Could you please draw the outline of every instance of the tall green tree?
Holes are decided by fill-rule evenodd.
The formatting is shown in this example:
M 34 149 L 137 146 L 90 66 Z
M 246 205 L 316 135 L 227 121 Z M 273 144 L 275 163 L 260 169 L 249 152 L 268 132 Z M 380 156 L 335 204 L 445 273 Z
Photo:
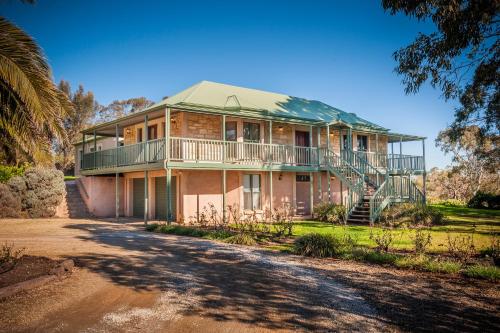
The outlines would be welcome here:
M 151 106 L 154 102 L 144 97 L 137 97 L 124 100 L 115 100 L 108 105 L 101 108 L 97 116 L 96 122 L 105 122 L 113 120 L 117 118 L 122 117 L 131 113 L 139 111 L 147 107 Z
M 53 83 L 50 69 L 41 49 L 31 37 L 18 27 L 0 16 L 0 150 L 5 163 L 14 164 L 23 159 L 35 162 L 51 162 L 51 142 L 54 137 L 63 141 L 67 139 L 63 124 L 63 118 L 72 112 L 72 107 L 66 96 Z
M 56 166 L 64 171 L 68 171 L 74 167 L 75 160 L 73 143 L 79 140 L 81 130 L 91 125 L 100 107 L 99 103 L 95 99 L 93 93 L 90 91 L 85 91 L 81 84 L 76 91 L 72 92 L 69 82 L 61 80 L 58 87 L 68 98 L 72 103 L 74 111 L 63 118 L 63 124 L 68 140 L 57 140 L 55 145 L 56 159 Z
M 450 139 L 457 142 L 466 128 L 475 125 L 481 129 L 477 134 L 481 137 L 498 134 L 500 127 L 499 91 L 500 79 L 499 65 L 500 61 L 500 22 L 499 18 L 500 0 L 382 0 L 382 7 L 392 15 L 402 13 L 421 21 L 433 22 L 436 30 L 429 34 L 419 33 L 413 43 L 395 52 L 394 57 L 398 64 L 395 71 L 403 77 L 406 93 L 417 93 L 424 82 L 429 82 L 433 87 L 441 90 L 444 98 L 457 100 L 459 104 L 455 111 L 455 118 L 449 132 Z

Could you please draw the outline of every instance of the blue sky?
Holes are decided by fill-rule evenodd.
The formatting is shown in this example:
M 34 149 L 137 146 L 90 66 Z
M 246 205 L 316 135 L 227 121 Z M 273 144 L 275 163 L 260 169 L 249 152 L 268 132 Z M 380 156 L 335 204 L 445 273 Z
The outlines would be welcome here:
M 166 1 L 74 1 L 38 0 L 34 6 L 23 4 L 16 0 L 4 1 L 0 5 L 0 14 L 13 21 L 36 39 L 43 49 L 52 67 L 55 81 L 66 79 L 75 87 L 79 84 L 92 91 L 102 105 L 117 99 L 144 96 L 155 101 L 175 93 L 201 80 L 208 80 L 283 93 L 295 96 L 319 100 L 377 123 L 396 132 L 426 136 L 427 167 L 445 167 L 451 160 L 433 145 L 438 132 L 453 121 L 453 105 L 444 101 L 438 92 L 426 85 L 418 95 L 405 95 L 401 80 L 393 71 L 396 64 L 392 57 L 394 51 L 410 43 L 418 32 L 430 32 L 432 25 L 415 21 L 403 16 L 391 16 L 385 13 L 377 1 Z M 421 152 L 421 144 L 404 144 L 402 152 L 415 153 Z

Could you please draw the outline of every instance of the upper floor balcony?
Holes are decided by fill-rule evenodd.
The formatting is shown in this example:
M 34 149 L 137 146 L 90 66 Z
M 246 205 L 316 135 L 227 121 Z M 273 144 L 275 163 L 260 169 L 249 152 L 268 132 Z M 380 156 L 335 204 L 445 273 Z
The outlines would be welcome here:
M 80 167 L 83 173 L 110 173 L 128 169 L 140 169 L 149 164 L 162 164 L 166 159 L 171 167 L 188 168 L 265 169 L 263 170 L 284 169 L 303 171 L 316 171 L 324 168 L 326 162 L 324 157 L 328 147 L 313 147 L 264 143 L 256 142 L 245 142 L 203 139 L 176 137 L 170 137 L 166 147 L 166 138 L 161 138 L 83 154 Z M 350 151 L 360 160 L 366 161 L 381 172 L 400 173 L 421 173 L 424 169 L 424 163 L 423 156 L 417 156 L 398 154 L 388 154 L 372 152 Z M 341 150 L 338 154 L 346 160 L 352 159 L 347 150 Z

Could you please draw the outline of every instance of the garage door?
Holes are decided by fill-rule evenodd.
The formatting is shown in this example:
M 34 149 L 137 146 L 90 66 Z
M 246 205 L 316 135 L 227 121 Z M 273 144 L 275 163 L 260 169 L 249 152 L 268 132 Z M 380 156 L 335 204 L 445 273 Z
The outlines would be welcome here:
M 166 220 L 166 204 L 167 200 L 166 187 L 166 177 L 155 177 L 155 205 L 156 219 L 161 220 Z M 172 217 L 175 222 L 176 218 L 176 201 L 177 203 L 176 177 L 172 175 L 171 180 L 171 189 L 172 197 L 171 201 L 172 213 Z
M 136 217 L 144 217 L 144 179 L 138 178 L 134 178 L 133 181 L 133 216 Z

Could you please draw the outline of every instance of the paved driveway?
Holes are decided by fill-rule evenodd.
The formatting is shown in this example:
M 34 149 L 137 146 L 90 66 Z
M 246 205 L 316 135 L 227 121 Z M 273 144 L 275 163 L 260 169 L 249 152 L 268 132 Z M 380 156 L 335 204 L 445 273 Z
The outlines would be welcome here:
M 0 221 L 0 242 L 8 241 L 26 249 L 26 253 L 75 259 L 79 267 L 71 278 L 50 285 L 0 302 L 0 331 L 60 331 L 111 332 L 132 331 L 207 332 L 328 331 L 336 330 L 377 331 L 388 328 L 371 305 L 352 287 L 314 268 L 302 264 L 298 258 L 275 254 L 246 247 L 228 245 L 199 239 L 141 232 L 136 224 L 89 220 L 62 220 Z

